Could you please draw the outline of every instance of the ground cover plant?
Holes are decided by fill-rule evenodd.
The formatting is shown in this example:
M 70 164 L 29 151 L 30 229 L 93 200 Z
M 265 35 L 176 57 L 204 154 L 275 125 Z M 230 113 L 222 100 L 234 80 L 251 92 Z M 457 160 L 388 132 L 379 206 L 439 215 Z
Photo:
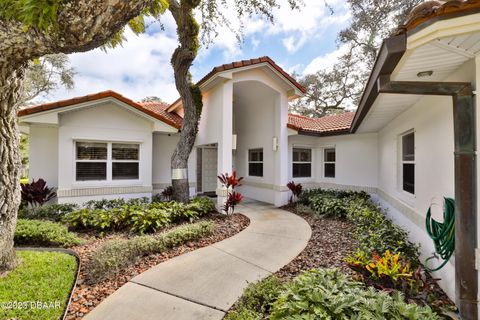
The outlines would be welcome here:
M 25 206 L 19 209 L 18 218 L 27 219 L 34 219 L 49 220 L 59 222 L 63 220 L 66 214 L 74 211 L 79 209 L 79 206 L 76 204 L 44 204 L 46 205 L 31 207 L 33 206 Z
M 76 258 L 65 253 L 55 252 L 17 251 L 17 258 L 19 262 L 17 267 L 0 280 L 0 319 L 61 319 L 67 300 L 76 277 L 77 263 Z M 47 303 L 48 308 L 40 308 L 38 307 L 32 308 L 30 303 L 23 308 L 14 307 L 8 303 L 15 301 L 23 302 L 40 301 Z
M 167 249 L 175 247 L 189 241 L 193 241 L 212 234 L 214 227 L 214 223 L 207 221 L 191 224 L 187 224 L 173 229 L 166 232 L 154 235 L 146 235 L 138 236 L 128 239 L 113 239 L 108 241 L 95 251 L 91 260 L 89 281 L 96 282 L 101 281 L 113 275 L 117 274 L 123 269 L 133 264 L 141 257 L 156 253 L 161 253 Z
M 147 200 L 139 199 L 129 201 L 119 200 L 106 200 L 87 203 L 86 207 L 66 214 L 63 220 L 70 228 L 77 230 L 93 230 L 103 232 L 124 230 L 141 234 L 154 232 L 171 224 L 186 221 L 192 221 L 205 215 L 210 212 L 215 211 L 215 204 L 210 199 L 199 197 L 186 204 L 175 202 L 148 202 Z
M 65 225 L 49 221 L 18 219 L 14 239 L 15 245 L 32 246 L 47 246 L 70 247 L 81 244 L 82 240 L 75 233 L 69 232 Z

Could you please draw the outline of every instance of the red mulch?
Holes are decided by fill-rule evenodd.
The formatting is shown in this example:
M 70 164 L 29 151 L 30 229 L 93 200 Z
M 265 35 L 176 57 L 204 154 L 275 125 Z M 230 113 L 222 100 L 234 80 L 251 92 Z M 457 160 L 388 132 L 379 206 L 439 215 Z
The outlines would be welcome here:
M 308 222 L 312 230 L 312 235 L 306 247 L 295 259 L 275 273 L 279 278 L 290 279 L 295 277 L 303 271 L 309 270 L 315 268 L 326 268 L 339 267 L 344 273 L 352 274 L 351 270 L 347 265 L 344 258 L 354 252 L 355 248 L 355 242 L 351 235 L 353 225 L 349 221 L 330 218 L 321 218 L 316 216 L 305 214 L 298 214 L 295 210 L 295 206 L 285 206 L 284 209 L 299 215 Z
M 72 248 L 80 255 L 82 265 L 77 282 L 72 296 L 72 300 L 66 315 L 66 320 L 81 319 L 102 301 L 116 290 L 135 276 L 160 263 L 182 254 L 199 248 L 204 247 L 232 236 L 246 228 L 250 222 L 248 218 L 240 214 L 235 214 L 226 216 L 221 214 L 210 214 L 200 220 L 213 220 L 215 223 L 215 231 L 211 236 L 195 241 L 189 242 L 181 246 L 171 249 L 159 254 L 154 254 L 143 258 L 137 263 L 126 270 L 114 278 L 94 284 L 89 283 L 85 280 L 88 273 L 88 263 L 94 251 L 108 240 L 114 237 L 127 237 L 127 234 L 110 234 L 102 238 L 90 238 L 86 244 Z

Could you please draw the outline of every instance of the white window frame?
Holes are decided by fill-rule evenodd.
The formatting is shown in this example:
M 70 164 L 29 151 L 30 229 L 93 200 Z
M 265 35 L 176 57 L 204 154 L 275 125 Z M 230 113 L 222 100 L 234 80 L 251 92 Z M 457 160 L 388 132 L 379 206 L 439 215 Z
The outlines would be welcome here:
M 313 174 L 313 149 L 309 147 L 293 146 L 292 149 L 292 174 L 292 179 L 305 179 L 312 178 Z M 294 177 L 293 172 L 293 168 L 294 164 L 310 164 L 310 175 L 308 176 L 304 176 Z M 294 157 L 293 155 L 295 151 L 295 149 L 305 150 L 309 150 L 310 152 L 310 161 L 293 161 Z
M 72 177 L 74 186 L 99 186 L 108 184 L 109 185 L 119 185 L 132 184 L 139 185 L 142 181 L 142 143 L 134 141 L 106 141 L 100 140 L 78 139 L 73 139 L 73 175 Z M 106 162 L 106 180 L 77 180 L 77 162 Z M 77 142 L 82 143 L 98 143 L 107 144 L 107 160 L 81 160 L 77 159 Z M 138 163 L 138 171 L 139 169 L 138 179 L 113 179 L 113 162 L 127 162 L 129 163 L 133 162 Z M 134 144 L 139 146 L 139 155 L 138 160 L 113 160 L 112 155 L 112 148 L 113 144 Z
M 403 133 L 399 136 L 399 146 L 400 144 L 399 152 L 400 158 L 399 179 L 399 187 L 403 194 L 404 194 L 410 197 L 415 197 L 415 193 L 416 189 L 415 187 L 416 183 L 415 170 L 416 163 L 415 162 L 415 151 L 416 147 L 415 140 L 415 131 L 412 129 L 408 131 Z M 404 190 L 403 170 L 404 164 L 413 164 L 414 170 L 414 192 L 412 193 L 408 191 Z M 403 138 L 408 135 L 411 135 L 409 134 L 413 134 L 414 144 L 414 152 L 413 154 L 414 160 L 404 160 L 403 157 Z
M 322 149 L 323 165 L 323 178 L 328 179 L 335 179 L 337 175 L 336 161 L 337 157 L 336 148 L 335 146 L 330 146 L 332 147 L 325 147 Z M 333 164 L 335 167 L 335 173 L 333 177 L 330 177 L 326 176 L 325 169 L 325 165 L 328 164 Z M 327 161 L 326 158 L 325 154 L 327 150 L 331 150 L 333 149 L 335 153 L 335 161 Z
M 264 163 L 264 157 L 265 153 L 264 152 L 264 148 L 260 147 L 258 148 L 252 148 L 248 149 L 247 154 L 247 175 L 248 177 L 257 178 L 263 178 L 264 176 L 264 168 L 265 170 Z M 262 175 L 260 176 L 254 175 L 250 175 L 250 163 L 261 163 L 262 165 Z M 250 152 L 253 151 L 259 151 L 257 150 L 261 150 L 262 154 L 262 161 L 250 161 Z

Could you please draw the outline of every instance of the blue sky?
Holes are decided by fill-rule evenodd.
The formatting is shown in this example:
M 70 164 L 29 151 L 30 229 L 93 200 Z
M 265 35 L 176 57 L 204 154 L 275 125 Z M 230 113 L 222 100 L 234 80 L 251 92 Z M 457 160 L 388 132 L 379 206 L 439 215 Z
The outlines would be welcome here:
M 342 0 L 327 0 L 336 9 L 333 16 L 322 0 L 303 0 L 304 4 L 299 11 L 291 11 L 286 4 L 286 0 L 280 0 L 284 4 L 279 10 L 274 10 L 275 20 L 274 25 L 256 16 L 244 21 L 244 42 L 239 44 L 234 34 L 227 27 L 219 27 L 218 35 L 208 48 L 203 45 L 191 70 L 194 80 L 198 80 L 216 66 L 238 60 L 265 56 L 269 56 L 288 72 L 303 74 L 311 73 L 327 67 L 333 63 L 342 50 L 336 42 L 338 32 L 348 23 L 349 13 Z M 158 22 L 150 24 L 145 34 L 137 36 L 127 30 L 126 35 L 127 40 L 122 46 L 105 52 L 98 49 L 85 53 L 78 53 L 70 55 L 71 64 L 75 70 L 75 88 L 71 90 L 60 89 L 41 99 L 53 101 L 96 92 L 109 89 L 114 90 L 134 100 L 139 100 L 147 96 L 155 95 L 168 102 L 174 101 L 178 96 L 173 80 L 173 73 L 169 60 L 177 44 L 173 18 L 167 12 L 162 18 L 163 31 Z M 230 20 L 234 28 L 240 26 L 233 11 L 227 8 L 224 13 Z

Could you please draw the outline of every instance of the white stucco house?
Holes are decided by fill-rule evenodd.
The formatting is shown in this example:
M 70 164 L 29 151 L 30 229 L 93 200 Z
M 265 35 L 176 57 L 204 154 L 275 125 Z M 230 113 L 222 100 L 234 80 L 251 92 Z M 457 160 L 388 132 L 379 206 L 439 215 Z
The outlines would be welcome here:
M 480 1 L 430 1 L 414 10 L 406 23 L 395 36 L 385 39 L 356 112 L 313 119 L 288 113 L 288 101 L 302 95 L 305 89 L 268 57 L 241 61 L 216 67 L 199 82 L 203 95 L 204 106 L 194 150 L 190 156 L 189 173 L 192 195 L 217 192 L 219 204 L 223 201 L 224 192 L 215 178 L 219 173 L 236 171 L 245 178 L 239 191 L 247 197 L 280 206 L 288 202 L 287 182 L 293 180 L 304 185 L 369 191 L 395 221 L 409 230 L 412 240 L 422 244 L 422 259 L 434 252 L 433 244 L 425 232 L 425 217 L 428 207 L 433 203 L 438 204 L 435 218 L 441 220 L 442 196 L 454 197 L 459 205 L 456 221 L 457 238 L 456 257 L 435 275 L 442 279 L 440 284 L 461 309 L 475 308 L 478 297 L 477 257 L 478 221 L 478 177 L 475 140 L 480 141 L 480 113 L 473 110 L 480 102 L 475 90 L 480 80 Z M 27 108 L 19 112 L 20 124 L 30 135 L 30 179 L 44 178 L 50 186 L 58 187 L 58 201 L 80 203 L 93 198 L 140 197 L 157 193 L 170 184 L 170 157 L 177 141 L 183 114 L 181 100 L 169 105 L 157 103 L 137 103 L 111 90 L 90 95 Z

